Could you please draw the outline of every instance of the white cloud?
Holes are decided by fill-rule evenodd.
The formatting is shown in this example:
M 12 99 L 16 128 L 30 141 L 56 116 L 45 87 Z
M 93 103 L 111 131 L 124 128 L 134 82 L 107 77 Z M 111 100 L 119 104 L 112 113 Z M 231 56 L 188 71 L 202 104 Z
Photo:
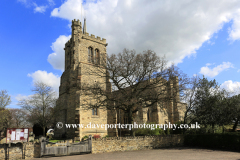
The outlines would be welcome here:
M 240 69 L 238 69 L 237 72 L 240 72 Z
M 16 0 L 21 3 L 26 7 L 28 8 L 30 7 L 34 7 L 34 13 L 38 12 L 40 13 L 44 13 L 48 7 L 54 6 L 55 4 L 54 0 L 45 0 L 45 3 L 43 0 L 42 2 L 46 4 L 44 5 L 39 5 L 35 2 L 32 0 Z
M 56 8 L 51 12 L 51 16 L 61 17 L 62 18 L 71 20 L 77 17 L 79 19 L 81 16 L 81 5 L 82 1 L 80 0 L 69 0 L 65 1 L 63 5 L 58 8 Z M 84 16 L 84 9 L 82 12 Z
M 58 69 L 63 71 L 64 70 L 64 66 L 65 60 L 64 62 L 65 57 L 64 46 L 65 48 L 65 43 L 70 39 L 71 35 L 67 36 L 62 35 L 58 37 L 55 42 L 53 42 L 51 47 L 54 52 L 55 53 L 49 54 L 48 59 L 47 59 L 50 64 L 56 69 Z
M 33 83 L 38 82 L 42 82 L 52 87 L 53 87 L 54 90 L 58 92 L 59 90 L 60 82 L 60 78 L 59 76 L 54 74 L 50 72 L 51 73 L 47 73 L 46 71 L 37 70 L 39 71 L 35 71 L 34 73 L 28 74 L 28 76 L 33 78 Z
M 21 3 L 26 7 L 30 7 L 32 5 L 31 0 L 16 0 Z
M 35 3 L 32 4 L 35 6 L 34 11 L 34 13 L 39 12 L 39 13 L 43 13 L 47 10 L 45 9 L 49 7 L 47 5 L 45 6 L 39 6 Z
M 183 0 L 179 1 L 171 0 L 164 1 L 132 0 L 102 0 L 100 1 L 87 1 L 84 5 L 83 15 L 86 15 L 87 19 L 87 31 L 91 34 L 102 37 L 107 39 L 108 47 L 108 54 L 121 52 L 123 48 L 134 49 L 138 52 L 142 52 L 143 50 L 152 49 L 159 55 L 165 55 L 168 60 L 172 61 L 176 64 L 181 62 L 184 58 L 195 54 L 197 50 L 201 47 L 204 42 L 208 42 L 212 36 L 222 28 L 224 23 L 233 21 L 233 32 L 231 37 L 236 34 L 239 27 L 237 27 L 238 21 L 238 14 L 240 6 L 240 1 L 230 0 L 210 0 L 212 1 L 204 0 L 199 1 L 193 0 Z M 81 18 L 81 0 L 66 0 L 60 7 L 53 9 L 50 16 L 58 17 L 69 20 Z
M 240 39 L 240 9 L 238 9 L 238 11 L 234 16 L 233 20 L 233 24 L 232 25 L 230 29 L 229 27 L 229 36 L 228 40 L 234 41 Z
M 214 77 L 216 76 L 221 72 L 229 68 L 233 68 L 233 64 L 229 62 L 223 62 L 223 63 L 213 68 L 212 69 L 207 66 L 212 65 L 209 63 L 207 63 L 205 67 L 202 67 L 199 73 L 200 73 L 206 76 L 210 77 Z
M 215 63 L 210 64 L 212 63 L 207 63 L 206 66 L 209 66 L 214 64 Z
M 233 94 L 236 94 L 234 95 L 239 94 L 240 94 L 240 82 L 234 82 L 231 80 L 227 80 L 229 81 L 226 81 L 220 86 Z
M 60 78 L 59 76 L 52 73 L 48 73 L 45 71 L 38 70 L 33 73 L 27 75 L 27 76 L 32 78 L 33 80 L 33 85 L 36 82 L 42 82 L 52 87 L 56 91 L 56 95 L 54 96 L 58 97 L 59 88 L 60 84 Z M 13 101 L 10 107 L 7 108 L 18 108 L 18 106 L 17 105 L 20 100 L 29 98 L 34 95 L 27 95 L 20 94 L 16 95 L 11 97 L 13 97 Z
M 26 4 L 30 1 L 28 0 L 18 0 L 16 1 L 20 2 L 24 4 Z
M 49 5 L 51 6 L 55 5 L 55 4 L 54 0 L 48 0 Z
M 14 97 L 17 101 L 21 101 L 22 99 L 26 99 L 32 95 L 26 96 L 27 95 L 18 94 L 18 95 Z

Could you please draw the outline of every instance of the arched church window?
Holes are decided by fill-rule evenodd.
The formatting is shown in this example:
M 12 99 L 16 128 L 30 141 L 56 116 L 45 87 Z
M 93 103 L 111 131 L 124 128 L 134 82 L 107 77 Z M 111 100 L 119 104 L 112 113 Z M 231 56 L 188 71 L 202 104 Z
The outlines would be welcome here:
M 91 52 L 91 62 L 94 63 L 94 58 L 93 49 Z
M 92 62 L 93 55 L 93 51 L 92 47 L 89 47 L 88 50 L 88 61 L 89 63 Z
M 97 49 L 95 49 L 94 52 L 94 62 L 96 65 L 96 55 Z
M 95 63 L 99 65 L 100 63 L 100 57 L 99 50 L 97 48 L 95 51 Z

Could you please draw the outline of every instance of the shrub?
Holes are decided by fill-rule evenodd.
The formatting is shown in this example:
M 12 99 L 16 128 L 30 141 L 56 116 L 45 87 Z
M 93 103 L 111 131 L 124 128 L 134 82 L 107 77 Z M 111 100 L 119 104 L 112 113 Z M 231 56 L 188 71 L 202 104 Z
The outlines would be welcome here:
M 89 138 L 88 137 L 86 134 L 83 138 L 82 136 L 82 141 L 83 141 Z
M 94 135 L 93 138 L 101 138 L 101 136 L 99 135 Z
M 143 136 L 158 135 L 165 135 L 165 133 L 163 129 L 159 128 L 154 128 L 152 131 L 151 128 L 140 128 L 136 130 L 135 133 L 136 136 Z M 151 125 L 152 124 L 154 123 L 147 123 Z
M 193 146 L 209 148 L 224 149 L 239 150 L 240 148 L 240 134 L 238 133 L 239 134 L 233 133 L 235 134 L 229 133 L 225 134 L 205 134 L 185 135 L 184 140 L 184 144 L 188 146 Z
M 180 121 L 175 123 L 177 126 L 177 127 L 174 131 L 172 128 L 171 133 L 174 134 L 183 134 L 184 133 L 184 129 L 182 128 L 177 128 L 181 125 L 179 124 L 183 124 L 185 122 Z

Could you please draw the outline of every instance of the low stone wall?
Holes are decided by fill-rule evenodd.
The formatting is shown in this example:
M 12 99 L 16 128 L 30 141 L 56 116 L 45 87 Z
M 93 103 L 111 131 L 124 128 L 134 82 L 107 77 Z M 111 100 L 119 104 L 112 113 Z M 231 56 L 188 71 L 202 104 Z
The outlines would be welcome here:
M 93 139 L 92 142 L 92 152 L 93 154 L 98 153 L 110 152 L 119 151 L 125 151 L 138 150 L 147 149 L 162 148 L 167 147 L 182 146 L 184 141 L 184 136 L 182 135 L 162 135 L 160 136 L 150 136 L 128 137 L 113 137 L 103 138 Z M 7 155 L 9 155 L 9 160 L 17 160 L 25 158 L 25 159 L 38 158 L 40 157 L 41 148 L 39 143 L 35 143 L 30 142 L 23 144 L 19 143 L 15 144 L 11 144 L 10 148 L 5 144 L 0 145 L 0 160 L 4 160 Z M 50 144 L 49 143 L 48 147 L 52 146 L 56 146 Z
M 112 137 L 97 139 L 93 139 L 92 144 L 92 153 L 101 153 L 106 152 L 121 151 L 140 150 L 145 149 L 162 148 L 166 147 L 183 146 L 184 140 L 184 136 L 182 135 L 161 135 L 159 136 L 149 136 L 129 137 Z
M 1 144 L 0 147 L 0 160 L 2 160 L 6 159 L 7 156 L 9 159 L 10 160 L 29 159 L 31 159 L 35 157 L 40 157 L 40 144 L 36 143 L 35 144 L 32 142 L 27 142 L 29 143 L 20 144 L 22 143 L 13 144 L 12 143 L 10 147 L 8 147 L 8 144 Z

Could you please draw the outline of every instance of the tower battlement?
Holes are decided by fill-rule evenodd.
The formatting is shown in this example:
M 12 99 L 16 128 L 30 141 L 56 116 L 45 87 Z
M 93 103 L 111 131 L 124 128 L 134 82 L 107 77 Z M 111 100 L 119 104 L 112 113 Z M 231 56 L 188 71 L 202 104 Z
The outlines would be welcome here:
M 107 39 L 103 38 L 101 40 L 101 37 L 97 36 L 96 38 L 95 35 L 91 34 L 91 36 L 89 36 L 89 33 L 84 33 L 86 34 L 82 35 L 83 40 L 84 39 L 91 40 L 91 41 L 106 45 L 107 45 L 106 40 Z M 68 46 L 70 47 L 71 43 L 71 39 L 67 41 L 65 45 L 65 47 L 69 47 Z
M 98 37 L 100 36 L 95 37 L 95 35 L 91 34 L 90 36 L 89 33 L 84 33 L 86 34 L 83 34 L 82 38 L 85 39 L 93 41 L 99 43 L 106 45 L 108 45 L 106 43 L 106 39 L 104 38 Z
M 81 26 L 81 23 L 79 19 L 76 20 L 75 18 L 73 21 L 72 19 L 72 27 L 73 25 L 77 25 Z
M 95 35 L 91 34 L 90 36 L 89 33 L 86 32 L 86 18 L 84 21 L 84 26 L 82 29 L 82 24 L 79 19 L 75 19 L 73 20 L 72 21 L 73 35 L 75 35 L 79 37 L 78 39 L 81 38 L 79 39 L 84 39 L 99 43 L 104 45 L 107 46 L 106 39 L 104 38 L 98 37 L 100 36 L 95 37 Z M 72 38 L 65 44 L 66 47 L 71 45 L 72 41 Z M 73 39 L 74 40 L 76 40 L 76 38 Z

